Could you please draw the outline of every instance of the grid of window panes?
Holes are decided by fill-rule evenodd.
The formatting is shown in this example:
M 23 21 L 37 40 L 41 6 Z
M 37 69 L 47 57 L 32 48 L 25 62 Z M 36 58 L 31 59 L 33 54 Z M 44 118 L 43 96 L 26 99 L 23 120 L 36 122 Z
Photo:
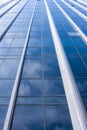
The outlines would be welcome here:
M 11 130 L 19 130 L 23 129 L 24 130 L 55 130 L 59 129 L 64 130 L 73 130 L 69 112 L 63 85 L 61 77 L 55 50 L 53 41 L 48 20 L 47 14 L 44 3 L 44 0 L 37 0 L 37 2 L 35 10 L 29 38 L 28 44 L 24 61 L 23 69 L 20 82 L 16 104 L 15 105 L 15 109 L 12 122 Z M 3 130 L 3 127 L 9 103 L 17 72 L 25 41 L 27 34 L 28 28 L 30 24 L 30 21 L 36 0 L 11 0 L 1 5 L 0 6 L 0 130 Z M 87 45 L 82 39 L 80 35 L 73 27 L 67 19 L 53 1 L 54 0 L 47 0 L 47 2 L 49 7 L 55 24 L 63 46 L 72 70 L 74 76 L 77 83 L 77 86 L 81 95 L 84 104 L 87 111 L 87 100 L 86 102 L 87 96 Z M 79 14 L 70 9 L 64 2 L 60 0 L 55 0 L 58 4 L 69 16 L 82 31 L 87 36 L 87 23 L 84 19 L 79 16 Z M 79 11 L 87 17 L 87 12 L 85 9 L 86 5 L 83 4 L 78 1 L 70 0 L 63 0 L 71 6 Z M 78 3 L 84 7 L 82 8 L 74 3 Z
M 79 91 L 81 95 L 86 109 L 87 109 L 87 100 L 86 102 L 87 98 L 87 46 L 86 44 L 82 39 L 78 32 L 75 31 L 75 30 L 62 13 L 52 1 L 48 0 L 48 4 L 50 8 L 51 13 L 55 23 L 57 31 L 58 31 L 60 38 L 66 54 L 71 67 L 71 69 L 76 80 Z M 74 15 L 76 20 L 75 23 L 77 23 L 75 24 L 80 23 L 81 18 L 79 18 L 76 16 L 74 14 L 72 20 L 74 20 Z M 59 0 L 59 1 L 57 0 L 58 4 L 60 4 L 61 2 L 61 6 L 64 10 L 65 12 L 65 8 L 62 5 L 65 5 Z M 67 14 L 73 15 L 72 14 L 71 10 L 67 8 L 66 10 L 68 11 Z M 87 30 L 85 27 L 83 28 L 86 33 L 87 31 Z
M 43 0 L 39 1 L 37 1 L 37 2 L 34 15 L 30 34 L 27 48 L 26 53 L 23 70 L 19 88 L 18 96 L 15 109 L 13 121 L 11 130 L 21 129 L 44 130 L 63 129 L 67 129 L 72 130 L 72 126 L 71 122 L 68 108 L 66 99 L 62 82 L 58 65 L 57 57 L 56 57 L 54 45 L 51 34 L 50 27 L 49 25 L 45 7 L 44 2 Z
M 33 1 L 29 1 L 21 13 L 14 22 L 6 34 L 0 42 L 0 130 L 4 129 L 3 128 L 4 123 L 8 107 L 9 102 L 11 95 L 14 83 L 17 71 L 18 66 L 20 61 L 20 59 L 22 52 L 25 41 L 26 36 L 29 24 L 29 23 L 33 9 L 34 5 L 32 2 Z M 0 26 L 1 28 L 1 24 Z M 29 8 L 30 7 L 32 8 Z

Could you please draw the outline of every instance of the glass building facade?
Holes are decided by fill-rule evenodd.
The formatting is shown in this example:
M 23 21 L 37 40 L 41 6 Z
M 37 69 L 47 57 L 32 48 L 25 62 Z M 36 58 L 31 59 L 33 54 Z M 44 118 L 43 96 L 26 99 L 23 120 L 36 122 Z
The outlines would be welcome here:
M 87 67 L 87 0 L 25 0 L 10 0 L 0 4 L 0 130 L 87 130 Z

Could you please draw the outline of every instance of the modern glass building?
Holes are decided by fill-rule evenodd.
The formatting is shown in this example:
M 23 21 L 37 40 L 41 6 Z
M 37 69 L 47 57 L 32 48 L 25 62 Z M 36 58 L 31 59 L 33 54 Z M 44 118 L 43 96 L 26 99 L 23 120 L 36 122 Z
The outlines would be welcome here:
M 87 0 L 10 0 L 5 2 L 1 2 L 0 5 L 0 130 L 87 130 Z

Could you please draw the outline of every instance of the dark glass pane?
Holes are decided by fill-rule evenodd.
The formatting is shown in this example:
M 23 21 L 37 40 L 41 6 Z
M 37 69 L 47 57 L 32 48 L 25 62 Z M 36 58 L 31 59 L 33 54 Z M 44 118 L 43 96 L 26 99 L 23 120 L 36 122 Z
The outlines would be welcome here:
M 0 130 L 4 129 L 3 128 L 4 123 L 7 110 L 7 106 L 0 106 Z
M 10 130 L 44 130 L 43 125 L 43 117 L 44 119 L 43 112 L 43 107 L 39 106 L 26 106 L 28 107 L 22 106 L 16 106 L 13 120 L 12 129 Z
M 10 96 L 13 88 L 13 85 L 14 81 L 12 80 L 2 80 L 4 79 L 0 80 L 0 96 Z
M 4 55 L 5 56 L 7 54 L 8 50 L 8 48 L 0 48 L 0 55 Z
M 64 88 L 62 82 L 62 80 L 60 79 L 56 80 L 44 80 L 44 95 L 51 95 L 49 96 L 56 95 L 64 95 L 65 93 L 64 92 Z
M 87 78 L 76 78 L 77 85 L 79 90 L 81 94 L 87 94 Z
M 54 47 L 54 44 L 52 38 L 47 38 L 49 39 L 44 38 L 43 41 L 43 45 L 44 47 L 48 46 L 51 47 L 49 46 Z
M 20 48 L 10 48 L 7 54 L 8 55 L 13 56 L 13 55 L 17 56 L 22 54 L 22 50 L 24 50 L 22 48 L 18 49 Z
M 72 127 L 72 126 L 69 113 L 67 106 L 68 105 L 64 105 L 62 106 L 52 106 L 46 107 L 46 130 L 58 130 L 56 129 L 61 130 L 73 130 Z
M 51 56 L 53 56 L 51 55 L 56 56 L 55 48 L 51 47 L 44 47 L 43 50 L 43 55 Z
M 35 47 L 31 48 L 28 48 L 26 54 L 26 55 L 30 55 L 32 56 L 35 55 L 33 56 L 40 55 L 42 54 L 41 48 L 39 47 L 33 48 Z
M 60 77 L 60 73 L 58 65 L 58 62 L 56 58 L 48 57 L 46 58 L 44 58 L 44 77 Z
M 69 62 L 71 66 L 71 68 L 73 72 L 75 77 L 87 77 L 87 69 L 83 61 L 79 58 L 71 58 L 73 59 L 69 59 Z

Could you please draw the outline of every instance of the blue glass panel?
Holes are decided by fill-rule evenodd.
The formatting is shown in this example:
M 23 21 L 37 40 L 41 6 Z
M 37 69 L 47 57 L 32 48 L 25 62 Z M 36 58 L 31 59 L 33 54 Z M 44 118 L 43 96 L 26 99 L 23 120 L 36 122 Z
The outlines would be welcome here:
M 59 72 L 58 62 L 56 58 L 49 57 L 51 58 L 48 57 L 46 58 L 44 58 L 44 77 L 60 77 L 60 70 Z
M 38 78 L 42 77 L 42 61 L 38 59 L 37 60 L 35 59 L 27 59 L 29 60 L 25 60 L 23 71 L 22 76 L 23 77 L 29 78 L 29 77 L 33 78 L 32 77 Z
M 4 79 L 0 80 L 0 96 L 10 96 L 13 88 L 13 85 L 14 81 L 12 80 L 2 80 Z
M 66 53 L 66 54 L 70 56 L 71 55 L 78 55 L 76 49 L 73 47 L 64 47 L 64 49 Z
M 55 48 L 51 47 L 44 47 L 43 50 L 43 55 L 51 56 L 53 56 L 51 55 L 56 56 Z
M 32 48 L 27 48 L 26 56 L 27 55 L 41 55 L 42 53 L 41 48 L 39 47 L 35 47 L 37 48 L 34 47 Z
M 75 77 L 87 77 L 87 69 L 84 63 L 83 64 L 83 60 L 82 62 L 80 58 L 71 58 L 73 59 L 69 59 L 69 62 L 71 66 L 71 68 L 73 72 Z
M 19 91 L 19 96 L 41 96 L 43 93 L 43 81 L 41 80 L 32 80 L 24 79 L 26 80 L 21 80 Z
M 7 47 L 11 46 L 12 42 L 12 39 L 8 38 L 10 39 L 2 39 L 2 41 L 0 41 L 0 47 Z
M 8 48 L 0 48 L 0 55 L 4 55 L 5 56 L 7 54 Z
M 66 100 L 65 96 L 62 96 L 58 97 L 46 97 L 45 100 L 45 104 L 53 104 L 56 105 L 54 104 L 59 105 L 63 105 L 67 103 Z
M 79 90 L 81 94 L 87 94 L 87 78 L 76 78 L 77 85 Z
M 44 38 L 43 41 L 43 46 L 46 47 L 44 46 L 54 47 L 54 44 L 52 38 L 46 38 L 48 39 Z
M 0 69 L 0 78 L 14 78 L 16 75 L 17 70 L 18 66 L 19 60 L 12 60 L 14 59 L 10 60 L 6 59 L 8 60 L 4 60 Z
M 7 110 L 7 106 L 0 106 L 0 130 L 4 129 L 3 128 L 4 123 Z
M 50 106 L 46 107 L 46 130 L 58 130 L 56 129 L 61 130 L 73 130 L 72 127 L 72 126 L 69 113 L 67 106 L 68 105 L 64 105 L 62 106 Z
M 44 101 L 43 97 L 27 97 L 29 98 L 25 97 L 21 97 L 23 98 L 18 98 L 17 100 L 17 104 L 22 104 L 23 106 L 23 104 L 27 105 L 38 104 L 36 105 L 42 104 L 43 106 Z
M 10 100 L 10 98 L 4 98 L 6 97 L 2 98 L 4 97 L 1 98 L 0 96 L 0 105 L 4 104 L 2 105 L 8 105 Z
M 73 47 L 73 45 L 70 39 L 68 38 L 63 38 L 61 39 L 63 46 L 68 47 Z
M 30 38 L 29 40 L 28 47 L 36 47 L 41 46 L 41 38 Z
M 44 95 L 51 95 L 49 96 L 56 95 L 64 95 L 65 93 L 64 92 L 64 88 L 62 82 L 62 80 L 60 79 L 56 80 L 44 80 Z
M 43 125 L 43 117 L 44 117 L 43 113 L 44 115 L 43 108 L 42 106 L 26 106 L 28 107 L 22 106 L 16 106 L 15 111 L 14 117 L 13 120 L 12 129 L 10 130 L 23 130 L 21 129 L 26 130 L 44 130 Z

